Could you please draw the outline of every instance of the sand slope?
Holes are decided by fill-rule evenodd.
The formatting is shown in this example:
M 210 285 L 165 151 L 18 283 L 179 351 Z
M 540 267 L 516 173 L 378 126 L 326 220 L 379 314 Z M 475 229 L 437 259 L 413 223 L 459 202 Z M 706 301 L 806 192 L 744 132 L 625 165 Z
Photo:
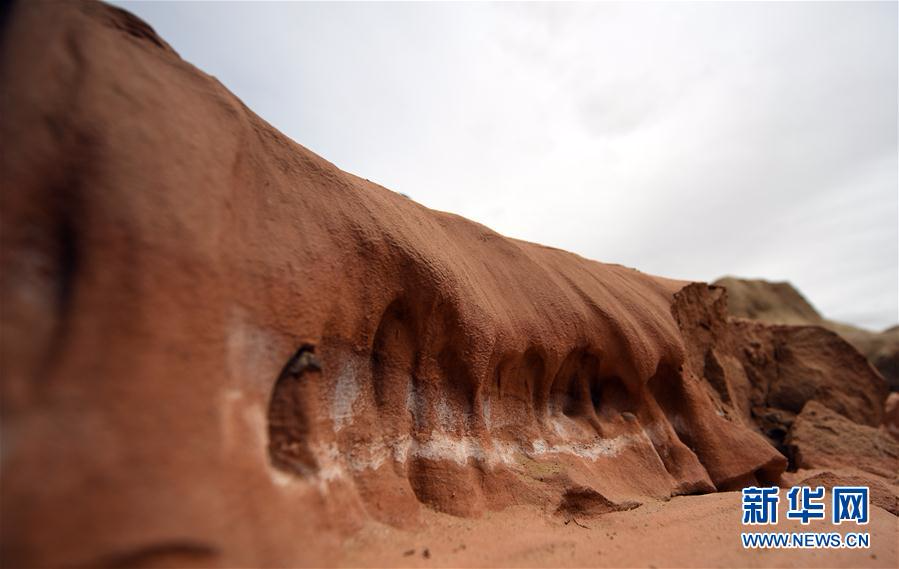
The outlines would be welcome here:
M 545 516 L 541 511 L 525 506 L 489 514 L 481 519 L 461 519 L 430 513 L 424 531 L 411 533 L 372 523 L 346 542 L 341 565 L 348 567 L 676 567 L 752 567 L 756 568 L 779 567 L 895 567 L 897 562 L 896 517 L 875 506 L 870 525 L 864 527 L 871 535 L 871 549 L 795 550 L 744 550 L 740 544 L 740 532 L 748 530 L 740 523 L 740 494 L 733 491 L 716 494 L 675 498 L 668 502 L 656 502 L 628 512 L 611 513 L 596 519 L 577 519 L 577 523 Z M 786 510 L 782 508 L 776 532 L 837 531 L 844 535 L 854 528 L 813 521 L 807 527 L 783 517 Z

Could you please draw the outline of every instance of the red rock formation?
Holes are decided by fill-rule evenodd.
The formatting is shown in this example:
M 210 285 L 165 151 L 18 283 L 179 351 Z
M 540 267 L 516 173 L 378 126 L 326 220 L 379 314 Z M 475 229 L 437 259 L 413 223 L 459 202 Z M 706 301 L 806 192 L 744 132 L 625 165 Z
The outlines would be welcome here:
M 895 516 L 899 516 L 899 487 L 886 481 L 881 477 L 856 469 L 844 468 L 825 470 L 802 470 L 794 474 L 785 475 L 785 482 L 788 478 L 790 485 L 801 485 L 814 487 L 823 486 L 829 490 L 836 486 L 867 486 L 870 490 L 870 503 L 877 506 L 891 513 Z
M 899 393 L 893 391 L 888 397 L 885 403 L 884 419 L 883 424 L 884 429 L 895 438 L 899 441 Z
M 722 289 L 653 277 L 625 267 L 596 263 L 567 252 L 507 238 L 456 215 L 433 211 L 381 187 L 341 171 L 264 123 L 215 80 L 180 59 L 146 24 L 122 10 L 100 4 L 18 2 L 3 28 L 0 122 L 2 189 L 0 199 L 2 327 L 0 331 L 0 403 L 2 407 L 2 559 L 5 565 L 109 564 L 246 565 L 325 563 L 334 556 L 334 540 L 370 517 L 398 525 L 414 524 L 421 505 L 466 517 L 518 503 L 544 504 L 550 511 L 595 513 L 632 507 L 643 501 L 776 480 L 788 462 L 759 432 L 753 410 L 762 403 L 796 413 L 807 400 L 820 399 L 857 419 L 884 388 L 836 344 L 819 353 L 811 343 L 786 355 L 797 367 L 810 359 L 854 377 L 856 392 L 814 376 L 795 393 L 780 385 L 770 363 L 784 353 L 784 330 L 727 322 Z
M 894 326 L 879 333 L 823 318 L 815 309 L 790 283 L 725 277 L 715 281 L 715 285 L 727 288 L 729 296 L 728 308 L 730 315 L 776 324 L 807 325 L 824 327 L 838 334 L 862 353 L 885 379 L 893 392 L 899 389 L 899 326 Z
M 727 317 L 727 294 L 722 287 L 693 284 L 679 292 L 673 310 L 684 335 L 689 366 L 700 374 L 711 388 L 709 392 L 721 415 L 747 426 L 757 425 L 773 445 L 780 448 L 798 413 L 811 401 L 824 405 L 860 425 L 876 426 L 881 423 L 886 390 L 885 381 L 853 347 L 834 333 L 816 326 L 794 326 L 770 325 Z
M 795 420 L 786 442 L 798 467 L 808 469 L 834 467 L 849 465 L 859 470 L 870 473 L 891 481 L 895 482 L 899 471 L 899 443 L 883 430 L 851 422 L 843 416 L 825 407 L 816 401 L 810 401 Z

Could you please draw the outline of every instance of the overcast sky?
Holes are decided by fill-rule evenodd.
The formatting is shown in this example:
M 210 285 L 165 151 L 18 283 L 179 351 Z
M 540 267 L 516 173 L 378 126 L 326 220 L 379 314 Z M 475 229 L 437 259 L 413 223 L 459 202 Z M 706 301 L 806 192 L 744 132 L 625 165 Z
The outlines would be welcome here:
M 218 78 L 251 108 L 290 137 L 346 170 L 406 194 L 426 206 L 461 214 L 507 235 L 563 248 L 597 260 L 626 264 L 650 273 L 685 279 L 712 280 L 726 274 L 793 282 L 826 316 L 877 329 L 899 322 L 899 154 L 897 147 L 897 74 L 899 49 L 897 3 L 473 4 L 162 3 L 124 3 L 150 23 L 183 57 Z

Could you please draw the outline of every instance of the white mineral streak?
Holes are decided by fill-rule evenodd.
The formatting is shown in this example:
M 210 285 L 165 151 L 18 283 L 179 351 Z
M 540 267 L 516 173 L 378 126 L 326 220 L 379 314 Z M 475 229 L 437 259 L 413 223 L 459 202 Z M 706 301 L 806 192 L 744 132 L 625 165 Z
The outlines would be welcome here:
M 669 420 L 675 432 L 679 434 L 689 434 L 690 430 L 689 426 L 685 419 L 680 415 L 673 415 Z
M 655 446 L 663 445 L 669 438 L 669 430 L 661 423 L 654 423 L 645 427 L 644 431 L 649 438 L 651 443 Z
M 332 403 L 331 415 L 336 433 L 340 431 L 346 426 L 353 422 L 353 406 L 359 394 L 360 390 L 354 358 L 348 358 L 345 362 L 335 381 Z
M 408 435 L 378 438 L 362 443 L 358 443 L 342 453 L 336 442 L 313 444 L 311 450 L 318 468 L 315 472 L 304 473 L 323 491 L 327 491 L 328 483 L 347 478 L 350 474 L 379 469 L 388 462 L 404 464 L 411 459 L 448 461 L 464 467 L 471 459 L 492 468 L 501 465 L 517 468 L 516 456 L 535 458 L 549 456 L 566 455 L 589 461 L 616 456 L 626 449 L 639 446 L 653 445 L 652 441 L 665 438 L 662 425 L 651 424 L 638 433 L 585 442 L 551 444 L 541 438 L 525 443 L 510 441 L 489 440 L 485 443 L 474 437 L 450 435 L 456 419 L 453 409 L 445 400 L 436 403 L 436 416 L 439 429 L 431 431 L 424 440 L 417 440 Z M 336 434 L 354 422 L 354 405 L 361 392 L 358 364 L 354 358 L 347 358 L 337 376 L 333 387 L 330 413 Z M 405 406 L 412 415 L 417 429 L 422 427 L 423 403 L 411 377 L 407 385 Z M 580 428 L 554 420 L 552 426 L 556 435 L 563 439 L 579 438 L 585 434 Z M 492 415 L 489 400 L 484 398 L 480 409 L 488 428 L 512 420 L 499 421 Z M 281 486 L 286 481 L 279 479 L 275 481 Z
M 443 430 L 448 431 L 452 430 L 454 422 L 454 414 L 448 402 L 444 399 L 440 399 L 437 403 L 437 415 L 438 423 Z
M 563 455 L 574 456 L 587 461 L 615 457 L 627 449 L 642 446 L 653 445 L 645 432 L 617 436 L 588 443 L 573 443 L 551 444 L 541 438 L 534 440 L 529 444 L 494 440 L 488 445 L 473 437 L 454 437 L 439 431 L 433 431 L 425 441 L 418 441 L 407 435 L 391 438 L 380 438 L 366 444 L 359 444 L 345 454 L 341 454 L 336 443 L 313 446 L 313 453 L 319 466 L 319 471 L 316 477 L 320 488 L 330 482 L 345 478 L 350 474 L 379 469 L 389 461 L 402 464 L 414 458 L 436 461 L 448 461 L 464 467 L 471 460 L 483 463 L 492 468 L 499 465 L 517 467 L 516 456 L 525 456 L 532 458 Z M 657 429 L 654 424 L 647 429 Z
M 623 435 L 590 443 L 566 443 L 555 445 L 548 445 L 543 439 L 538 439 L 533 442 L 533 453 L 528 453 L 535 456 L 566 454 L 573 455 L 585 460 L 595 461 L 603 457 L 612 457 L 616 456 L 628 448 L 645 444 L 647 437 L 639 435 Z

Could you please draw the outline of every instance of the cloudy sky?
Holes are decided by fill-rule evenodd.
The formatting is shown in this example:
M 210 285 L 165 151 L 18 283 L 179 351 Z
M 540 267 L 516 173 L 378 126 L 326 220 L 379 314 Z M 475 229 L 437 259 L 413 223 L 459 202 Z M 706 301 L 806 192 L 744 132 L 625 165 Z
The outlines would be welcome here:
M 793 282 L 826 316 L 877 329 L 899 322 L 899 150 L 897 146 L 897 77 L 899 45 L 897 3 L 473 4 L 162 3 L 123 3 L 146 20 L 185 58 L 218 78 L 250 107 L 287 135 L 346 170 L 404 193 L 429 207 L 459 213 L 511 236 L 564 248 L 593 259 L 620 263 L 665 276 L 709 281 L 726 274 Z

